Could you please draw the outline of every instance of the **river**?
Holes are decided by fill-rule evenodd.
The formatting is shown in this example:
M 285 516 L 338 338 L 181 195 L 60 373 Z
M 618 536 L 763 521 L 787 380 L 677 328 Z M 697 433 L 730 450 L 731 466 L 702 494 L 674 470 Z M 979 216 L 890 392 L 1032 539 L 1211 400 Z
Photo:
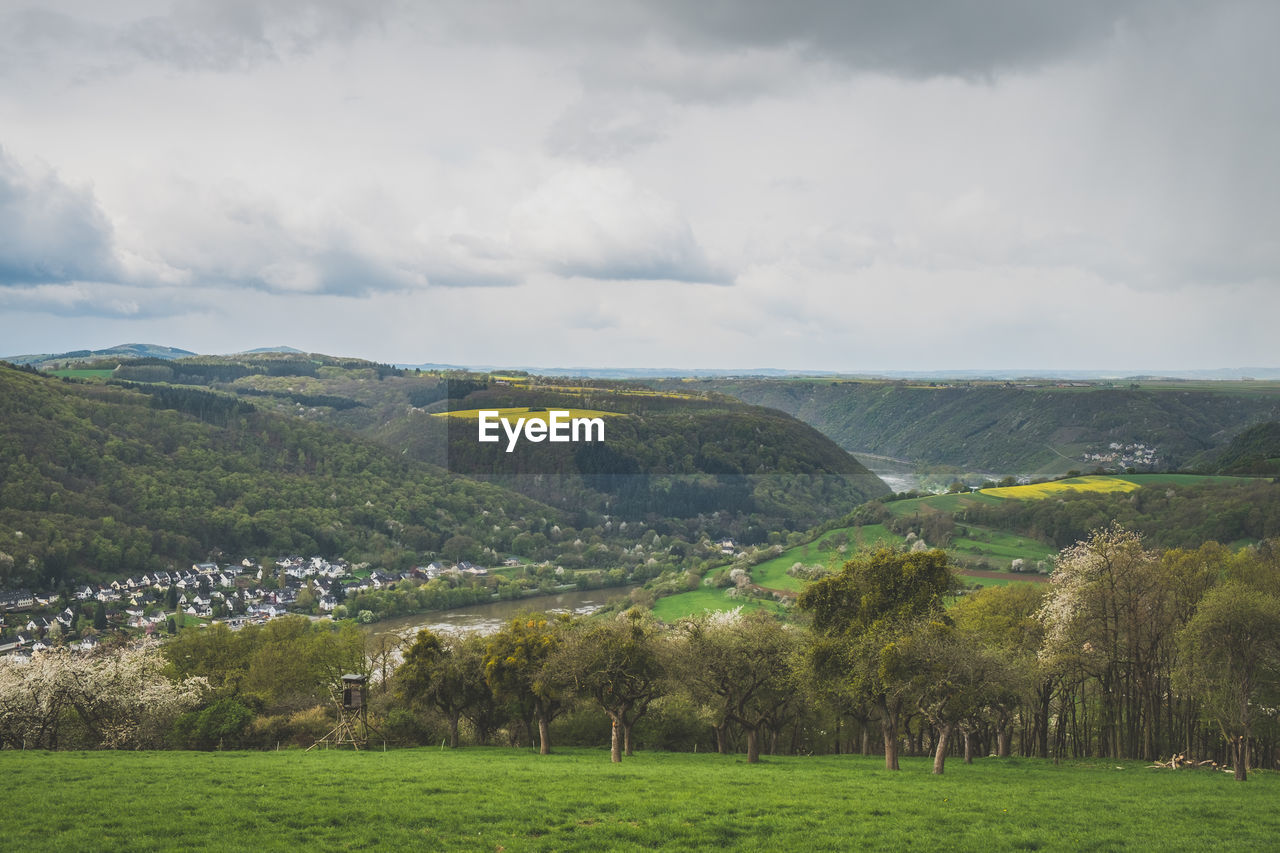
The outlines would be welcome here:
M 615 600 L 626 597 L 639 583 L 596 590 L 568 590 L 560 593 L 533 596 L 511 601 L 496 601 L 447 610 L 408 615 L 380 621 L 367 626 L 372 632 L 381 633 L 391 632 L 411 637 L 424 628 L 437 632 L 493 634 L 517 614 L 524 612 L 588 614 Z
M 899 493 L 921 488 L 922 483 L 916 472 L 916 465 L 910 461 L 871 454 L 857 452 L 850 454 L 889 486 L 892 491 Z

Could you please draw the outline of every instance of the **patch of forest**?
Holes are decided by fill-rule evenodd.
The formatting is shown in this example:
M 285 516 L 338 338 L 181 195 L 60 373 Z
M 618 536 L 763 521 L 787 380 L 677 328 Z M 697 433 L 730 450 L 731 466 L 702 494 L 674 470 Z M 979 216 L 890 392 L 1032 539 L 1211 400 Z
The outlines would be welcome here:
M 1055 474 L 1086 466 L 1085 453 L 1106 453 L 1112 445 L 1141 445 L 1157 450 L 1152 470 L 1178 470 L 1205 451 L 1223 445 L 1250 425 L 1280 418 L 1280 395 L 1223 391 L 1094 387 L 1080 388 L 1019 387 L 1008 383 L 910 384 L 904 382 L 785 380 L 709 380 L 696 383 L 695 388 L 730 394 L 749 403 L 776 408 L 809 423 L 847 450 L 901 458 L 932 465 L 947 465 L 973 471 Z
M 191 562 L 212 552 L 341 554 L 393 566 L 439 548 L 452 537 L 464 536 L 485 547 L 502 548 L 521 532 L 544 535 L 561 517 L 554 509 L 491 485 L 471 481 L 393 454 L 374 442 L 294 418 L 264 412 L 236 398 L 199 389 L 158 386 L 131 387 L 59 381 L 0 366 L 0 585 L 54 588 L 85 574 L 103 577 Z

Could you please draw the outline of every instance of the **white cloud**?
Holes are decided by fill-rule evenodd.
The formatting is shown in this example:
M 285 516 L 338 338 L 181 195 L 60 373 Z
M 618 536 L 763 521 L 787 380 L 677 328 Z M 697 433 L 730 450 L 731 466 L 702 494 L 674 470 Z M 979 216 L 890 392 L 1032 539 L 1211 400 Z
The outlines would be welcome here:
M 523 253 L 549 271 L 563 276 L 615 280 L 654 280 L 725 283 L 729 275 L 708 261 L 690 226 L 675 206 L 654 192 L 637 186 L 630 176 L 617 169 L 581 166 L 559 171 L 513 208 L 511 219 L 512 243 Z

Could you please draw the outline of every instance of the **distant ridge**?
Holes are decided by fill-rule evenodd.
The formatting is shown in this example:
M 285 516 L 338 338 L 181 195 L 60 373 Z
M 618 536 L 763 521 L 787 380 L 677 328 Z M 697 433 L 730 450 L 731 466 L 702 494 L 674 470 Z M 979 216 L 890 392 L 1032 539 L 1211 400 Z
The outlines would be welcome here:
M 14 364 L 40 367 L 57 362 L 80 361 L 90 361 L 114 358 L 137 358 L 148 357 L 170 360 L 197 355 L 192 351 L 160 345 L 136 343 L 129 343 L 98 350 L 78 350 L 61 353 L 29 354 L 2 357 L 4 360 Z
M 517 370 L 548 377 L 578 377 L 598 379 L 726 378 L 805 378 L 1022 381 L 1029 380 L 1125 381 L 1158 380 L 1256 380 L 1267 381 L 1280 380 L 1280 367 L 1251 366 L 1177 370 L 996 368 L 988 369 L 892 370 L 833 370 L 776 368 L 594 367 L 580 366 L 560 367 L 496 364 L 398 363 L 394 367 L 413 370 L 493 372 L 499 370 Z M 1 356 L 0 360 L 42 368 L 58 363 L 116 358 L 159 358 L 169 360 L 199 355 L 193 351 L 154 344 L 128 343 L 104 349 Z M 227 355 L 246 356 L 272 354 L 304 355 L 311 351 L 283 345 L 244 350 Z
M 848 371 L 770 368 L 627 368 L 549 367 L 486 364 L 396 363 L 397 368 L 445 371 L 450 370 L 481 372 L 516 370 L 542 376 L 581 377 L 599 379 L 712 378 L 748 378 L 823 377 L 848 379 L 963 380 L 1018 381 L 1028 380 L 1125 381 L 1152 380 L 1280 380 L 1280 367 L 1251 367 L 1158 371 L 998 369 Z
M 246 350 L 236 353 L 232 355 L 248 355 L 270 353 L 305 354 L 305 351 L 289 346 L 280 345 L 271 347 L 263 347 Z

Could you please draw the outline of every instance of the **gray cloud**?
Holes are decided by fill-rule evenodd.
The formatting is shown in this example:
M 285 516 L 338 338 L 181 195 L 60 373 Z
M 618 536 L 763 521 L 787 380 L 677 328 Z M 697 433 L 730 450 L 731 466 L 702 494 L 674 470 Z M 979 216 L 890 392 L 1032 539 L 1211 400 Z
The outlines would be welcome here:
M 897 3 L 880 0 L 804 0 L 782 3 L 765 0 L 690 3 L 679 0 L 654 0 L 652 6 L 665 30 L 683 39 L 731 48 L 746 45 L 759 47 L 797 45 L 852 68 L 912 76 L 950 75 L 979 78 L 1005 70 L 1033 68 L 1059 60 L 1110 36 L 1116 27 L 1140 12 L 1145 4 L 1126 0 L 1074 0 L 1070 2 L 1031 2 L 1027 0 L 918 0 Z
M 121 45 L 148 59 L 188 70 L 238 70 L 290 55 L 307 54 L 319 44 L 330 41 L 346 41 L 380 23 L 388 4 L 381 0 L 188 0 L 174 4 L 167 14 L 140 18 L 123 26 L 116 37 Z
M 0 285 L 36 284 L 74 280 L 114 280 L 121 271 L 112 251 L 112 229 L 89 189 L 70 187 L 51 171 L 25 169 L 0 149 Z
M 109 24 L 96 21 L 102 4 L 55 0 L 44 7 L 32 6 L 15 10 L 3 20 L 10 52 L 20 55 L 24 63 L 46 61 L 66 69 L 66 58 L 73 55 L 72 67 L 85 78 L 125 72 L 140 62 L 158 64 L 186 71 L 246 71 L 264 63 L 307 54 L 327 42 L 347 42 L 381 25 L 392 0 L 180 0 L 170 3 L 115 3 Z M 0 67 L 16 65 L 0 61 Z

